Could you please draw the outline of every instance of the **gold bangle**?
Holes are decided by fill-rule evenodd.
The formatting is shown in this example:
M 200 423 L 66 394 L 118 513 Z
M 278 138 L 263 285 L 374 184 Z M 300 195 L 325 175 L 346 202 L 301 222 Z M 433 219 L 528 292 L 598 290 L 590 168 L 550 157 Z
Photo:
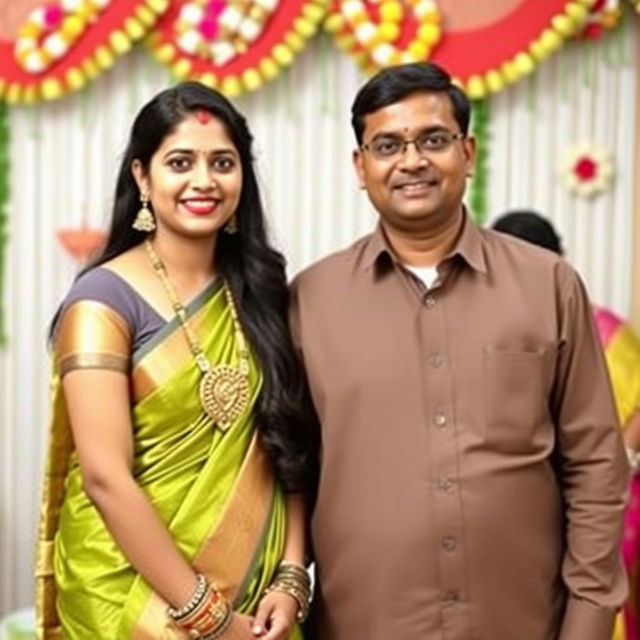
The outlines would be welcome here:
M 169 614 L 175 624 L 181 628 L 191 638 L 199 638 L 206 639 L 219 637 L 230 623 L 233 612 L 229 603 L 224 597 L 221 591 L 217 589 L 214 585 L 206 584 L 205 592 L 194 607 L 191 600 L 189 611 L 177 617 L 171 610 Z M 184 612 L 185 607 L 177 613 Z
M 177 609 L 171 606 L 168 607 L 167 612 L 169 616 L 174 620 L 178 620 L 187 616 L 201 604 L 204 600 L 209 586 L 204 575 L 200 573 L 196 575 L 196 588 L 192 596 L 188 602 L 180 608 Z
M 310 593 L 307 591 L 303 591 L 290 585 L 283 583 L 275 582 L 266 589 L 265 594 L 276 592 L 285 593 L 294 599 L 298 605 L 298 610 L 296 614 L 296 618 L 298 622 L 304 622 L 304 621 L 308 615 L 310 603 Z
M 299 622 L 304 621 L 308 615 L 311 597 L 311 582 L 310 577 L 307 571 L 303 566 L 289 562 L 283 561 L 278 567 L 271 585 L 267 589 L 264 593 L 281 592 L 287 594 L 293 598 L 298 603 L 298 611 L 296 617 Z

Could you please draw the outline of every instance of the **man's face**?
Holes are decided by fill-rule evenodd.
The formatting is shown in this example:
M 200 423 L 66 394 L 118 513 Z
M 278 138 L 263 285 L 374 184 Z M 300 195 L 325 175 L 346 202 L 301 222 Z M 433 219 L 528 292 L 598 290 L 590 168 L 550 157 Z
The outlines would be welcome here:
M 372 203 L 386 223 L 393 228 L 405 231 L 439 227 L 455 217 L 459 211 L 467 177 L 472 170 L 476 144 L 472 138 L 462 138 L 460 129 L 454 117 L 449 97 L 443 93 L 417 92 L 396 103 L 379 109 L 364 117 L 363 148 L 354 151 L 354 162 L 361 188 L 366 189 Z M 418 140 L 419 151 L 414 144 L 401 144 L 407 140 Z

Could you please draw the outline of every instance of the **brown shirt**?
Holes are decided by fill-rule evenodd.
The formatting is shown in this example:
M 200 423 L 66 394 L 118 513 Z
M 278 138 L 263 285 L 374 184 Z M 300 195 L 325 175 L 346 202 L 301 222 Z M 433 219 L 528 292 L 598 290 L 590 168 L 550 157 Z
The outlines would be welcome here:
M 438 267 L 438 280 L 428 292 L 396 261 L 381 229 L 303 272 L 293 284 L 292 327 L 306 367 L 321 428 L 322 443 L 319 494 L 311 525 L 319 581 L 314 626 L 318 640 L 609 640 L 614 612 L 626 596 L 626 583 L 618 554 L 628 468 L 617 424 L 606 370 L 585 290 L 573 268 L 554 254 L 491 231 L 480 230 L 467 218 L 455 250 Z

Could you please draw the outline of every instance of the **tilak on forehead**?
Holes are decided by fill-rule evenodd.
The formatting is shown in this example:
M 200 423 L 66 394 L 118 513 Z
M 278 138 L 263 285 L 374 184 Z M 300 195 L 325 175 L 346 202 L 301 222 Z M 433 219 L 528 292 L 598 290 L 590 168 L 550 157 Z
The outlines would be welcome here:
M 198 121 L 202 124 L 206 124 L 211 120 L 212 116 L 212 114 L 208 111 L 204 109 L 198 109 L 196 113 L 196 117 Z

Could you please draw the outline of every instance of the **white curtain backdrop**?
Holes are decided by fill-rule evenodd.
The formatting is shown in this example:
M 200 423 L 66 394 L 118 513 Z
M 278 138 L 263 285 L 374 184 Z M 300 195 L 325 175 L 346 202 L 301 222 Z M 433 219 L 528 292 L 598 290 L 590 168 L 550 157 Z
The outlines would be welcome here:
M 78 267 L 56 241 L 56 229 L 107 225 L 115 173 L 132 118 L 144 102 L 170 82 L 167 72 L 149 59 L 146 53 L 137 50 L 83 92 L 51 104 L 14 108 L 11 113 L 11 191 L 5 299 L 8 345 L 0 354 L 0 614 L 32 602 L 32 560 L 39 499 L 39 488 L 48 417 L 46 332 L 49 320 Z M 552 218 L 562 234 L 570 259 L 583 274 L 594 299 L 624 314 L 629 313 L 631 278 L 635 121 L 636 117 L 634 56 L 638 38 L 636 18 L 631 20 L 620 32 L 595 45 L 572 44 L 544 64 L 536 75 L 492 98 L 487 190 L 489 218 L 511 207 L 533 207 Z M 347 244 L 373 227 L 376 218 L 354 179 L 350 161 L 353 139 L 349 124 L 349 105 L 363 78 L 352 63 L 324 37 L 316 39 L 287 73 L 259 92 L 236 100 L 255 133 L 258 168 L 275 239 L 289 260 L 291 275 L 320 256 Z M 590 202 L 579 200 L 568 194 L 557 170 L 563 148 L 587 138 L 612 150 L 617 172 L 614 188 Z

